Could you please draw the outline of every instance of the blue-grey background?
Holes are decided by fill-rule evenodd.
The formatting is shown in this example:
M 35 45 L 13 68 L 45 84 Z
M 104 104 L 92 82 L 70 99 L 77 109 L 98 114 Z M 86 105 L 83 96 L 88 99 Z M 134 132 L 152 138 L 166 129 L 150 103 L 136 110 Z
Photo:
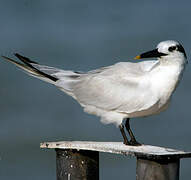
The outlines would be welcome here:
M 145 51 L 153 49 L 159 41 L 170 39 L 179 40 L 183 45 L 190 61 L 191 39 L 191 1 L 140 1 L 120 0 L 116 1 L 64 0 L 0 0 L 0 54 L 13 57 L 13 53 L 17 52 L 43 64 L 60 68 L 85 71 L 113 64 L 119 61 L 132 61 L 133 57 Z M 85 114 L 80 106 L 73 99 L 49 84 L 29 76 L 3 60 L 0 60 L 0 179 L 5 180 L 13 179 L 17 180 L 51 180 L 56 178 L 55 163 L 55 152 L 51 150 L 41 150 L 39 146 L 40 142 L 47 141 L 72 140 L 111 141 L 122 141 L 119 130 L 113 125 L 104 125 L 99 122 L 99 118 L 91 115 Z M 191 113 L 190 104 L 191 98 L 190 94 L 191 88 L 190 78 L 191 71 L 188 65 L 182 81 L 174 95 L 170 108 L 159 115 L 147 118 L 137 118 L 130 121 L 139 141 L 149 144 L 187 150 L 191 150 L 191 124 L 190 117 Z M 135 159 L 113 154 L 100 154 L 100 179 L 135 179 L 135 170 L 136 164 Z M 181 179 L 190 179 L 191 173 L 191 159 L 181 160 Z

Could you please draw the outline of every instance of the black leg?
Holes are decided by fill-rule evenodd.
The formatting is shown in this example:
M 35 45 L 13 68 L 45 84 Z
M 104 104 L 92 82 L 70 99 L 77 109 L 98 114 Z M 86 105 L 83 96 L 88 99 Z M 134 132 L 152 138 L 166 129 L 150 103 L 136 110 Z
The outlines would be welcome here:
M 118 126 L 120 127 L 119 128 L 121 133 L 123 137 L 124 142 L 122 142 L 126 145 L 130 145 L 130 142 L 128 140 L 124 130 L 124 125 L 122 124 Z
M 129 122 L 130 118 L 127 118 L 125 124 L 125 126 L 128 132 L 131 139 L 130 141 L 130 145 L 136 146 L 140 146 L 141 144 L 138 142 L 137 141 L 134 135 L 133 134 L 132 129 L 131 131 Z

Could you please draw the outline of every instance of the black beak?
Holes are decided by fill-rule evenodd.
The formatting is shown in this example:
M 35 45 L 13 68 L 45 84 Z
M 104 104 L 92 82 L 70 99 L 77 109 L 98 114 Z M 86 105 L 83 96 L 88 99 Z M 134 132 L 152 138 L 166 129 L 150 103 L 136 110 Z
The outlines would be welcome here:
M 163 56 L 164 56 L 168 55 L 163 53 L 158 52 L 158 49 L 154 49 L 154 50 L 146 52 L 140 55 L 135 57 L 135 59 L 151 58 L 155 58 Z

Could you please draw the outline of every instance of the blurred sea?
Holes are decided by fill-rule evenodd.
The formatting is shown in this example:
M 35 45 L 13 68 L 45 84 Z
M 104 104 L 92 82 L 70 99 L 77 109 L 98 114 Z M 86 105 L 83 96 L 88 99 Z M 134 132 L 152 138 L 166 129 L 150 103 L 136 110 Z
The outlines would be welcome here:
M 124 0 L 114 1 L 62 0 L 22 0 L 18 1 L 8 0 L 0 0 L 0 53 L 13 58 L 13 53 L 17 52 L 43 64 L 60 68 L 85 71 L 113 64 L 119 61 L 132 61 L 133 57 L 145 51 L 153 49 L 159 41 L 171 39 L 180 41 L 185 48 L 189 62 L 190 56 L 191 38 L 190 34 L 191 30 L 190 12 L 191 1 L 136 1 Z M 80 106 L 71 98 L 51 85 L 29 76 L 1 59 L 0 64 L 0 95 L 1 99 L 0 104 L 0 179 L 5 180 L 13 179 L 18 180 L 49 180 L 56 179 L 55 162 L 55 152 L 50 150 L 41 150 L 39 146 L 40 142 L 47 141 L 70 140 L 113 141 L 122 141 L 119 130 L 113 125 L 103 125 L 96 116 L 85 114 Z M 191 71 L 188 65 L 182 81 L 174 95 L 170 108 L 159 115 L 146 118 L 136 118 L 131 121 L 132 126 L 139 141 L 149 144 L 187 150 L 191 150 L 191 124 L 190 117 L 191 85 L 190 81 Z M 101 153 L 100 162 L 100 179 L 135 179 L 135 159 L 118 155 L 106 154 Z M 180 179 L 190 179 L 191 174 L 190 169 L 191 160 L 181 160 L 181 170 Z

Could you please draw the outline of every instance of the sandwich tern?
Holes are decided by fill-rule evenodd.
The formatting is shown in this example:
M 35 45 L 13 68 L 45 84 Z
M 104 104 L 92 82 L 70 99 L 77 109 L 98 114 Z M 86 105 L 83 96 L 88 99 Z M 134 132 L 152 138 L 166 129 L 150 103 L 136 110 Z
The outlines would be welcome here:
M 39 64 L 27 58 L 16 53 L 15 56 L 22 62 L 18 62 L 10 58 L 3 56 L 2 57 L 25 71 L 29 74 L 44 81 L 48 82 L 54 85 L 58 88 L 74 98 L 83 107 L 85 112 L 99 116 L 103 123 L 113 123 L 118 126 L 123 137 L 124 144 L 129 145 L 141 145 L 135 138 L 129 124 L 130 118 L 139 117 L 143 117 L 157 114 L 167 109 L 172 95 L 176 88 L 182 76 L 182 74 L 187 63 L 187 59 L 185 51 L 182 45 L 178 42 L 171 40 L 159 42 L 156 49 L 147 52 L 135 57 L 135 59 L 156 58 L 157 60 L 142 61 L 137 63 L 129 62 L 120 62 L 110 66 L 86 72 L 77 72 L 68 70 L 64 70 Z M 130 141 L 127 137 L 124 128 L 125 127 L 128 133 L 130 137 Z M 125 126 L 123 124 L 123 120 L 125 120 Z

